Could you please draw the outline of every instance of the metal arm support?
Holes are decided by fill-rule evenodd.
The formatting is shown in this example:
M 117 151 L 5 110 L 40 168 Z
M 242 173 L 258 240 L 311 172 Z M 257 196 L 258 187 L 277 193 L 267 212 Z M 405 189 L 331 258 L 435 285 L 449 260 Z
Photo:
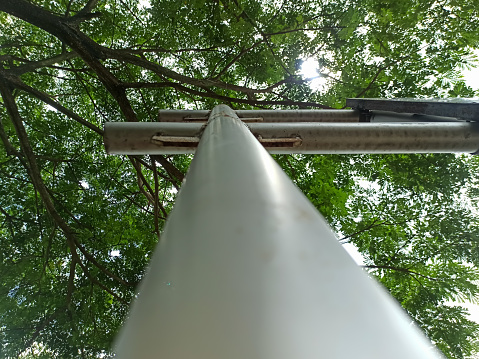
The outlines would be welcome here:
M 375 123 L 247 123 L 249 128 L 270 153 L 280 154 L 289 153 L 319 154 L 332 153 L 354 154 L 359 153 L 447 153 L 456 152 L 475 153 L 479 148 L 479 123 L 459 122 L 429 122 Z M 105 144 L 108 154 L 169 154 L 194 153 L 205 125 L 201 123 L 157 122 L 135 123 L 113 122 L 105 124 Z
M 359 122 L 360 112 L 356 110 L 266 110 L 236 110 L 236 115 L 242 120 L 246 122 Z M 210 114 L 209 110 L 160 110 L 158 114 L 158 122 L 206 122 Z
M 420 114 L 436 116 L 443 116 L 471 121 L 479 121 L 479 100 L 457 98 L 447 99 L 421 99 L 401 98 L 395 99 L 353 98 L 346 101 L 346 106 L 359 110 L 369 110 L 392 111 L 398 113 L 405 113 Z

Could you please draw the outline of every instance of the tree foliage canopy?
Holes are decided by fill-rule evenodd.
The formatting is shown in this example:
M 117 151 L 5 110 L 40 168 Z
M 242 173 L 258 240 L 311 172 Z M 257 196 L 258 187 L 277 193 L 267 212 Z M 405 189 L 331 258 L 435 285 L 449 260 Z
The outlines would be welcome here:
M 0 137 L 3 145 L 0 149 L 0 357 L 72 357 L 97 358 L 109 353 L 111 341 L 123 320 L 190 162 L 189 156 L 106 156 L 101 139 L 105 121 L 156 121 L 158 109 L 209 109 L 221 102 L 236 108 L 343 108 L 346 97 L 470 97 L 478 94 L 461 80 L 461 72 L 473 59 L 473 50 L 479 47 L 479 0 L 457 0 L 306 0 L 301 2 L 274 0 L 153 0 L 146 2 L 135 0 L 1 0 L 0 5 Z M 478 160 L 469 156 L 432 155 L 276 156 L 278 162 L 327 219 L 343 243 L 352 242 L 364 256 L 364 268 L 384 284 L 448 358 L 466 358 L 478 351 L 479 325 L 467 319 L 467 312 L 450 301 L 478 301 L 479 223 L 476 214 Z M 322 86 L 313 90 L 300 71 L 303 60 L 316 59 Z

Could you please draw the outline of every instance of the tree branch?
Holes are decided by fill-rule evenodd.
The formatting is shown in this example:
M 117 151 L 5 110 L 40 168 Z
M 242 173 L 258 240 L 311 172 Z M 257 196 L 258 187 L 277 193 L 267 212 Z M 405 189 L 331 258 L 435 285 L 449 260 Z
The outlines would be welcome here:
M 270 92 L 272 87 L 276 87 L 276 85 L 262 89 L 253 89 L 242 86 L 230 84 L 214 79 L 198 79 L 183 75 L 162 66 L 149 61 L 147 59 L 138 57 L 128 53 L 117 51 L 118 50 L 105 49 L 106 55 L 108 57 L 150 70 L 162 78 L 170 78 L 184 84 L 187 84 L 199 87 L 203 89 L 207 89 L 213 87 L 221 88 L 227 90 L 235 91 L 245 93 L 257 93 L 257 94 Z M 148 87 L 147 82 L 142 86 L 135 85 L 135 83 L 122 83 L 121 85 L 125 87 L 131 88 Z M 169 82 L 159 82 L 157 87 L 165 87 Z M 171 83 L 175 85 L 179 83 Z
M 360 267 L 371 269 L 382 269 L 398 271 L 412 275 L 416 275 L 433 281 L 438 281 L 441 279 L 431 277 L 420 273 L 409 269 L 407 268 L 401 268 L 392 266 L 382 265 L 364 265 Z
M 155 193 L 141 171 L 141 167 L 139 163 L 134 160 L 136 159 L 132 156 L 128 156 L 132 164 L 136 171 L 137 175 L 138 186 L 140 190 L 145 196 L 148 202 L 152 204 L 154 208 L 158 205 L 165 217 L 159 217 L 166 220 L 167 213 L 163 206 L 155 200 Z M 143 188 L 144 185 L 148 191 L 147 193 Z M 156 173 L 156 170 L 153 171 Z
M 162 155 L 152 155 L 151 157 L 161 165 L 167 172 L 171 176 L 176 178 L 181 183 L 183 182 L 184 178 L 184 174 L 180 171 L 172 164 Z
M 66 304 L 68 309 L 70 310 L 72 297 L 75 287 L 74 283 L 75 275 L 75 271 L 77 262 L 75 258 L 72 258 L 70 264 L 70 272 L 69 276 L 67 289 Z
M 178 190 L 179 189 L 178 184 L 174 180 L 169 172 L 170 176 L 171 177 L 168 177 L 163 174 L 159 172 L 158 171 L 158 176 L 172 183 L 174 187 Z M 136 161 L 140 163 L 145 167 L 151 170 L 153 170 L 153 169 L 150 164 L 149 164 L 140 158 L 140 156 L 136 155 L 134 155 L 130 157 L 132 157 L 136 159 Z
M 99 60 L 105 58 L 105 51 L 112 51 L 98 44 L 79 30 L 77 26 L 74 26 L 66 20 L 47 11 L 40 7 L 25 0 L 2 0 L 0 3 L 0 10 L 19 18 L 48 32 L 72 48 L 90 67 L 98 76 L 99 79 L 114 98 L 128 121 L 137 121 L 137 117 L 126 95 L 125 90 L 117 79 Z M 89 4 L 96 4 L 96 0 L 91 0 Z
M 144 88 L 167 87 L 172 87 L 184 92 L 203 97 L 217 99 L 229 103 L 240 103 L 255 106 L 276 105 L 309 107 L 325 109 L 332 109 L 330 106 L 322 105 L 315 102 L 305 102 L 289 100 L 269 100 L 243 99 L 230 97 L 218 94 L 212 91 L 200 91 L 188 88 L 178 83 L 171 82 L 160 82 L 158 83 L 123 83 L 122 85 L 127 88 Z M 248 93 L 257 93 L 259 90 L 252 90 Z
M 377 79 L 382 71 L 386 69 L 386 67 L 380 67 L 373 78 L 369 83 L 365 89 L 364 89 L 358 94 L 354 97 L 358 98 L 365 94 L 372 86 L 373 84 Z
M 33 151 L 31 146 L 24 126 L 13 96 L 11 88 L 4 78 L 0 77 L 0 92 L 4 102 L 5 106 L 14 126 L 20 143 L 20 146 L 26 158 L 27 170 L 36 190 L 38 191 L 47 211 L 54 221 L 63 232 L 73 260 L 77 262 L 81 267 L 86 276 L 93 282 L 109 293 L 122 303 L 127 304 L 122 298 L 117 295 L 91 275 L 88 270 L 83 264 L 77 252 L 75 235 L 73 230 L 59 214 L 55 207 L 51 198 L 49 192 L 44 183 Z
M 56 210 L 41 177 L 39 168 L 36 161 L 34 153 L 29 142 L 27 133 L 23 125 L 23 121 L 19 113 L 12 93 L 8 83 L 5 82 L 3 78 L 0 77 L 0 92 L 4 101 L 5 106 L 15 128 L 20 144 L 21 149 L 25 156 L 28 165 L 27 169 L 34 185 L 44 203 L 47 210 L 54 220 L 62 230 L 67 238 L 67 242 L 69 245 L 73 255 L 76 251 L 72 238 L 73 232 Z
M 174 50 L 162 48 L 161 47 L 153 48 L 144 48 L 132 49 L 134 48 L 126 49 L 117 49 L 116 51 L 122 53 L 120 52 L 124 52 L 129 54 L 133 54 L 156 53 L 158 52 L 163 53 L 168 53 L 173 54 L 171 53 L 193 52 L 208 52 L 213 51 L 221 47 L 219 46 L 210 46 L 212 47 L 204 48 L 186 48 Z
M 126 286 L 134 287 L 136 284 L 129 283 L 110 271 L 104 266 L 95 259 L 75 238 L 75 244 L 83 255 L 84 255 L 86 259 L 94 265 L 102 272 L 112 279 Z
M 47 94 L 31 87 L 22 82 L 19 77 L 12 75 L 0 70 L 0 77 L 4 81 L 9 83 L 9 85 L 29 93 L 67 116 L 90 129 L 103 136 L 103 130 L 86 120 L 81 117 L 74 112 L 64 107 L 54 100 Z
M 298 28 L 280 31 L 273 33 L 265 33 L 262 35 L 269 37 L 284 34 L 295 32 L 304 31 L 314 31 L 333 30 L 342 29 L 347 28 L 344 26 L 330 26 L 330 27 L 310 28 Z
M 91 274 L 84 264 L 81 262 L 77 263 L 80 265 L 83 271 L 88 278 L 95 284 L 104 290 L 111 295 L 121 303 L 128 306 L 128 302 L 123 299 L 110 289 L 100 282 L 94 277 Z
M 74 58 L 78 56 L 75 52 L 66 52 L 56 56 L 38 61 L 30 62 L 26 64 L 12 68 L 9 71 L 13 74 L 19 76 L 27 72 L 30 72 L 42 67 L 52 66 L 52 65 L 66 61 Z
M 155 212 L 154 219 L 155 231 L 157 234 L 158 238 L 160 237 L 159 224 L 158 222 L 159 212 L 158 213 L 160 203 L 159 202 L 159 186 L 158 175 L 156 167 L 156 161 L 150 156 L 151 163 L 153 168 L 153 172 L 155 185 L 154 200 L 155 200 L 154 207 L 154 214 Z M 164 216 L 166 219 L 167 214 L 163 207 L 162 207 Z
M 23 353 L 29 348 L 31 347 L 41 333 L 49 323 L 53 321 L 60 312 L 60 309 L 65 309 L 63 308 L 58 308 L 57 310 L 53 312 L 50 316 L 46 317 L 35 329 L 34 333 L 32 335 L 29 340 L 24 343 L 24 349 L 17 353 L 17 358 L 20 358 Z
M 24 0 L 4 0 L 0 5 L 0 9 L 41 28 L 55 36 L 68 45 L 95 71 L 101 81 L 114 98 L 128 121 L 137 121 L 137 117 L 125 93 L 125 86 L 104 66 L 100 63 L 99 59 L 111 58 L 144 68 L 153 72 L 163 78 L 171 78 L 182 83 L 193 85 L 205 89 L 212 87 L 241 92 L 248 94 L 265 92 L 265 90 L 254 90 L 241 86 L 228 84 L 221 81 L 205 79 L 197 79 L 186 76 L 147 60 L 128 53 L 106 48 L 98 44 L 74 27 L 69 26 L 63 19 L 48 12 L 43 9 Z M 314 103 L 305 103 L 293 101 L 262 101 L 235 99 L 234 102 L 255 105 L 293 105 L 323 108 L 330 108 L 329 106 L 325 106 Z M 176 88 L 201 96 L 219 99 L 223 101 L 232 101 L 229 97 L 214 93 L 192 90 L 185 87 L 181 88 L 177 83 Z
M 385 221 L 382 221 L 378 223 L 377 224 L 378 218 L 375 218 L 372 223 L 367 226 L 366 227 L 351 234 L 343 237 L 339 239 L 340 242 L 344 242 L 344 241 L 353 237 L 357 235 L 367 231 L 375 227 L 385 224 Z
M 217 80 L 218 79 L 227 72 L 229 68 L 235 64 L 240 58 L 251 50 L 263 43 L 265 42 L 265 39 L 262 40 L 255 43 L 251 46 L 247 48 L 242 49 L 222 70 L 213 77 L 213 79 Z
M 21 156 L 21 155 L 10 142 L 4 128 L 1 116 L 0 117 L 0 138 L 5 148 L 7 155 L 8 156 L 13 155 L 18 156 L 16 157 Z
M 99 1 L 100 0 L 89 0 L 82 9 L 73 16 L 69 18 L 68 17 L 68 21 L 73 24 L 77 24 L 81 22 L 92 18 L 101 16 L 101 13 L 91 13 L 92 11 L 96 6 Z

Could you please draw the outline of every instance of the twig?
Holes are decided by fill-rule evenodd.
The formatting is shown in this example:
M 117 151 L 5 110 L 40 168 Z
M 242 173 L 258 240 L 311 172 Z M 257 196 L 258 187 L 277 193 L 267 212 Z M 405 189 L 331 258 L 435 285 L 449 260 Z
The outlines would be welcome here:
M 167 172 L 169 174 L 173 177 L 175 177 L 181 183 L 183 182 L 184 178 L 184 174 L 180 171 L 172 164 L 162 155 L 152 155 L 151 157 L 156 161 L 158 161 L 163 167 Z
M 354 97 L 358 98 L 365 94 L 372 86 L 373 84 L 377 79 L 382 71 L 386 69 L 386 67 L 380 67 L 373 78 L 372 79 L 369 83 L 365 89 L 364 89 L 358 94 Z
M 158 193 L 159 189 L 158 176 L 156 166 L 156 161 L 152 158 L 154 157 L 150 156 L 151 164 L 152 162 L 153 171 L 155 186 L 154 201 L 155 199 L 154 206 L 154 218 L 155 232 L 157 233 L 158 239 L 160 234 L 159 229 L 158 217 L 159 215 L 158 211 L 159 203 L 159 195 Z M 166 210 L 164 214 L 166 218 Z
M 375 269 L 384 269 L 397 271 L 405 273 L 412 275 L 416 275 L 434 281 L 438 281 L 441 279 L 431 277 L 406 268 L 400 268 L 392 266 L 382 265 L 365 265 L 361 266 L 364 268 Z
M 94 265 L 110 278 L 115 280 L 124 285 L 132 287 L 136 285 L 128 282 L 124 280 L 115 274 L 111 272 L 105 267 L 96 260 L 75 238 L 75 244 L 83 255 L 84 255 L 86 259 Z

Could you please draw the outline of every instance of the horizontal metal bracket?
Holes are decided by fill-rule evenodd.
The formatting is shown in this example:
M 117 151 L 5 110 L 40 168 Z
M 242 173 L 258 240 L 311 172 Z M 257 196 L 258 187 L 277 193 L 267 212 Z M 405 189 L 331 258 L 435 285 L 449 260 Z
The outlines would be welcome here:
M 177 136 L 164 136 L 160 135 L 158 136 L 156 135 L 151 137 L 151 142 L 159 146 L 183 147 L 196 147 L 200 141 L 200 137 L 194 136 L 195 137 Z
M 272 148 L 276 148 L 281 147 L 283 148 L 300 147 L 302 143 L 302 139 L 298 136 L 294 137 L 270 138 L 264 138 L 260 135 L 255 136 L 261 144 L 267 149 Z
M 446 99 L 419 99 L 405 98 L 389 99 L 367 98 L 351 98 L 346 101 L 347 106 L 357 110 L 380 111 L 384 111 L 400 113 L 418 114 L 453 118 L 470 121 L 479 121 L 479 100 L 458 98 Z
M 200 136 L 193 136 L 189 137 L 183 136 L 172 136 L 156 135 L 151 137 L 151 142 L 156 145 L 162 147 L 175 147 L 194 148 L 198 146 L 200 140 Z M 283 148 L 298 147 L 302 145 L 302 140 L 300 137 L 264 138 L 260 135 L 255 136 L 261 144 L 266 148 L 276 148 L 280 147 Z
M 183 118 L 183 122 L 187 123 L 190 122 L 203 122 L 203 123 L 208 121 L 208 117 L 192 117 L 188 116 Z M 241 118 L 241 120 L 246 123 L 251 123 L 264 122 L 264 119 L 261 117 L 253 117 L 247 118 L 249 117 L 247 117 Z
M 275 122 L 283 123 L 298 122 L 359 122 L 360 112 L 355 110 L 326 109 L 324 110 L 236 110 L 235 113 L 242 122 L 262 122 L 266 123 Z M 167 122 L 180 122 L 184 123 L 205 122 L 208 120 L 210 113 L 208 110 L 160 110 L 158 114 L 158 122 L 166 123 Z
M 283 154 L 291 153 L 320 154 L 332 153 L 343 154 L 376 153 L 476 153 L 479 148 L 479 123 L 460 122 L 380 123 L 251 123 L 247 126 L 270 153 Z M 200 123 L 162 123 L 158 122 L 138 123 L 115 122 L 105 124 L 104 142 L 108 153 L 117 154 L 175 154 L 194 153 L 205 126 Z

